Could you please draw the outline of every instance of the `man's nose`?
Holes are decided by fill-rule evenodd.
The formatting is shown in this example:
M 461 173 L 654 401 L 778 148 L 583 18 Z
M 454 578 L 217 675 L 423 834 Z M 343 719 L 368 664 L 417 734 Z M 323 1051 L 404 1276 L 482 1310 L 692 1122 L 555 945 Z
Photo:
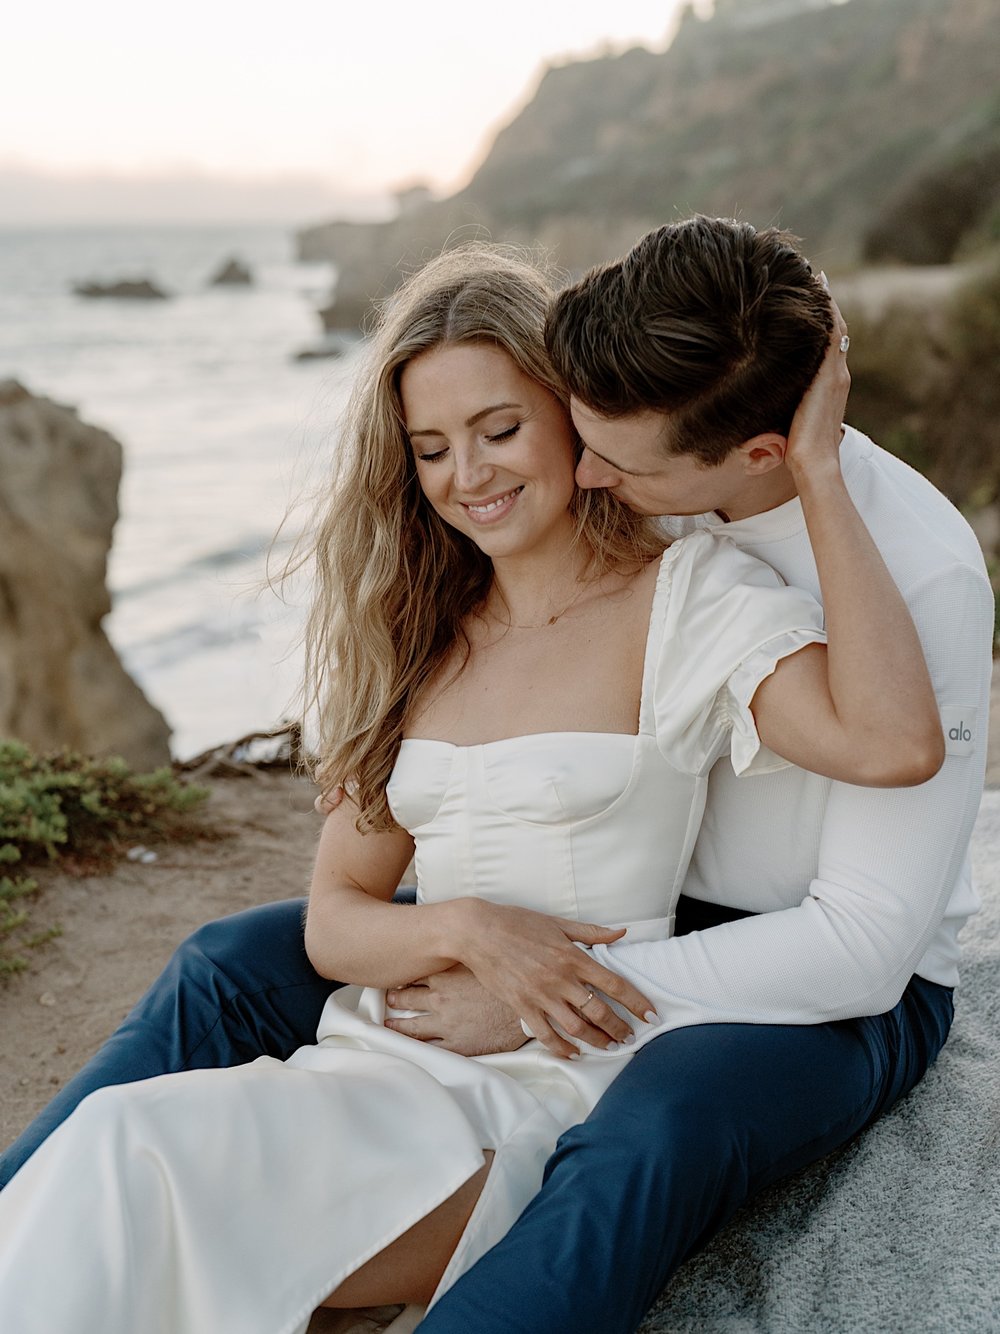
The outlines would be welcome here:
M 621 474 L 585 446 L 575 472 L 576 484 L 583 489 L 612 488 L 620 481 Z

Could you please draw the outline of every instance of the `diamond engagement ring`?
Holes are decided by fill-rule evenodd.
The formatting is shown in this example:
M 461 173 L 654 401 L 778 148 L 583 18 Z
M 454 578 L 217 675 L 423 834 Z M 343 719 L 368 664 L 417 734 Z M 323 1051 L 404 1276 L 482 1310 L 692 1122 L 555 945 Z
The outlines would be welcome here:
M 841 337 L 839 345 L 839 349 L 841 353 L 845 353 L 848 351 L 850 344 L 850 337 L 846 334 Z
M 581 1004 L 577 1006 L 577 1011 L 582 1012 L 589 1003 L 595 998 L 595 994 L 593 990 L 590 990 L 585 999 Z

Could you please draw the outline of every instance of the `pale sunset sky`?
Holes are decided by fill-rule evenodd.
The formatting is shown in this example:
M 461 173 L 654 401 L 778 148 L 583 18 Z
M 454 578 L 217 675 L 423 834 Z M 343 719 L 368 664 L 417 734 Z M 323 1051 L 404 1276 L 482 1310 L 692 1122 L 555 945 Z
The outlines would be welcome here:
M 164 5 L 138 5 L 132 0 L 38 0 L 14 8 L 4 19 L 4 48 L 0 55 L 0 224 L 43 221 L 47 210 L 72 221 L 74 210 L 97 217 L 104 206 L 133 211 L 144 183 L 162 211 L 162 194 L 170 185 L 194 202 L 200 181 L 215 183 L 217 209 L 228 191 L 246 206 L 267 190 L 275 200 L 285 186 L 289 213 L 334 208 L 345 214 L 372 215 L 384 210 L 391 189 L 421 179 L 443 194 L 463 185 L 495 134 L 532 95 L 544 65 L 641 44 L 662 50 L 681 0 L 507 0 L 479 5 L 453 0 L 286 0 L 282 3 L 226 0 L 176 0 Z

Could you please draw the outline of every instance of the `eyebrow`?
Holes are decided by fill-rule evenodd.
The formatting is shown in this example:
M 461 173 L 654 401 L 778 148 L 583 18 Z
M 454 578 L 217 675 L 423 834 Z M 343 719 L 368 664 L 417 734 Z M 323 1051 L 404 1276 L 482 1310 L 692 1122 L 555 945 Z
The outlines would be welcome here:
M 636 476 L 649 476 L 654 474 L 647 472 L 642 472 L 629 469 L 601 454 L 586 442 L 581 436 L 581 442 L 588 451 L 617 471 L 627 475 Z
M 494 412 L 510 409 L 524 410 L 523 405 L 512 402 L 502 402 L 485 407 L 471 416 L 464 422 L 465 428 L 471 428 L 484 418 Z M 443 436 L 443 432 L 435 428 L 408 430 L 407 434 L 412 438 L 416 436 Z

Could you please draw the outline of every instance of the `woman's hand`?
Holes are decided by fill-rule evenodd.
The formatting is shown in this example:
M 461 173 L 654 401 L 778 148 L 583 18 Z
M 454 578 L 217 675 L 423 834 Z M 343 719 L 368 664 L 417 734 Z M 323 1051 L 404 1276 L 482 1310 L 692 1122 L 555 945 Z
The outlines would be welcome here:
M 468 933 L 461 946 L 462 959 L 486 989 L 511 1008 L 549 1051 L 563 1059 L 578 1055 L 578 1048 L 555 1031 L 555 1023 L 572 1038 L 602 1049 L 631 1039 L 632 1029 L 602 998 L 611 997 L 641 1020 L 655 1021 L 653 1004 L 620 976 L 604 967 L 572 942 L 588 945 L 613 942 L 625 935 L 625 928 L 611 928 L 551 916 L 522 908 L 472 899 L 461 901 L 468 907 Z
M 839 309 L 831 297 L 833 328 L 824 358 L 815 377 L 796 410 L 789 432 L 785 462 L 795 476 L 805 469 L 813 469 L 833 463 L 839 470 L 839 452 L 844 416 L 851 383 L 844 342 L 847 338 L 847 326 Z

